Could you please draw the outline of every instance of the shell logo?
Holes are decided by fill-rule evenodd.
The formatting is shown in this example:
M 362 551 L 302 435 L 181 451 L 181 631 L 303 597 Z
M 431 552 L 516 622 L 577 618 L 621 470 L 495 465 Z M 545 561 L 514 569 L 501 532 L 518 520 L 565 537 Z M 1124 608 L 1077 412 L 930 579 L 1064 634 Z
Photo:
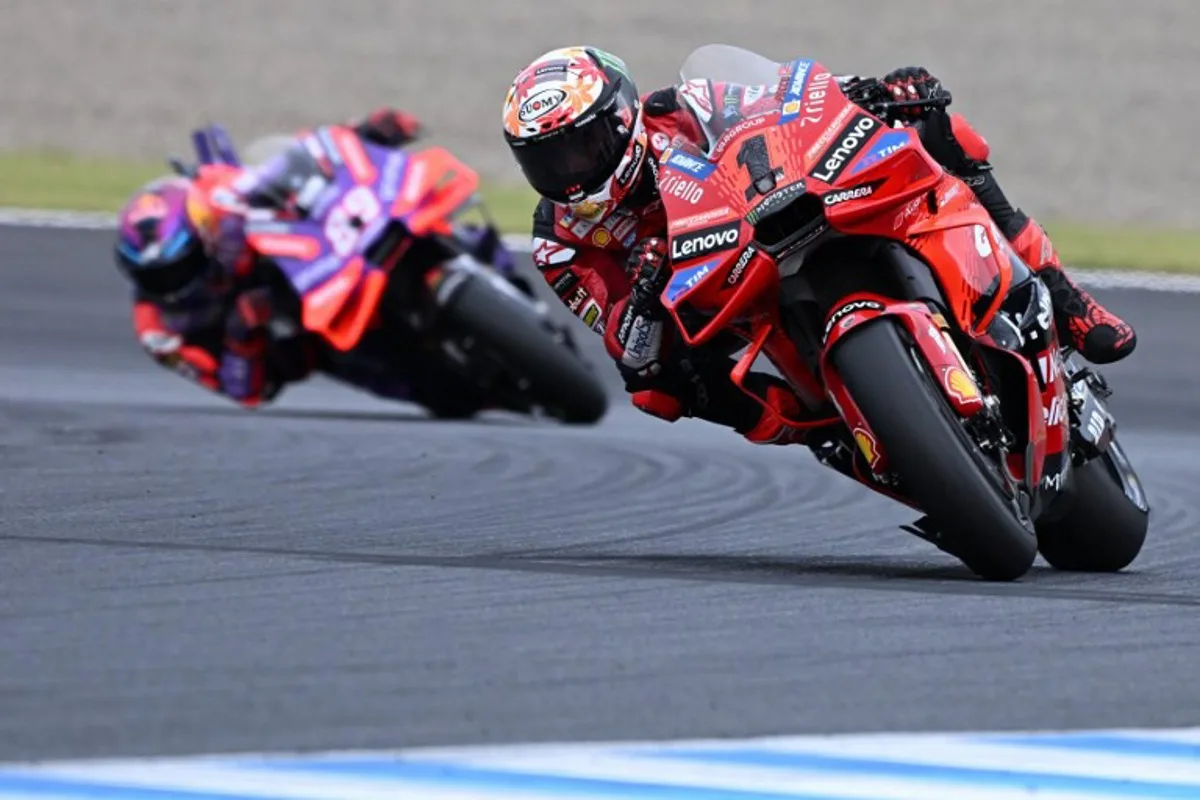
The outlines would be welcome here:
M 981 400 L 979 389 L 972 378 L 962 369 L 956 366 L 947 367 L 944 375 L 946 388 L 953 397 L 961 402 L 976 402 Z
M 611 241 L 611 236 L 607 230 L 600 228 L 595 231 L 592 238 L 595 245 L 602 247 L 607 246 Z
M 872 435 L 863 428 L 856 428 L 853 433 L 854 438 L 857 445 L 871 467 L 875 467 L 881 458 L 879 449 L 877 443 Z

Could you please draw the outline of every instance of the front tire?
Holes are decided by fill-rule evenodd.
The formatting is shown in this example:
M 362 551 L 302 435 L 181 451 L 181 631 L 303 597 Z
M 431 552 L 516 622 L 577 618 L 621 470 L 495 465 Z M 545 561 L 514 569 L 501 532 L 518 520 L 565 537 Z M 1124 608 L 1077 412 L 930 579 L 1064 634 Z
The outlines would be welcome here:
M 1132 489 L 1140 499 L 1140 505 L 1128 496 L 1122 486 L 1121 472 L 1132 473 L 1120 445 L 1114 439 L 1106 452 L 1075 469 L 1072 479 L 1070 505 L 1065 514 L 1051 522 L 1037 524 L 1040 553 L 1051 566 L 1062 571 L 1117 572 L 1131 564 L 1142 549 L 1148 529 L 1149 515 L 1139 483 Z
M 496 354 L 510 370 L 529 381 L 533 399 L 563 421 L 574 424 L 595 424 L 607 412 L 608 398 L 602 384 L 579 357 L 557 342 L 538 317 L 519 306 L 482 279 L 472 276 L 463 282 L 445 307 L 445 313 L 455 326 L 476 336 L 482 345 Z
M 918 367 L 919 357 L 897 323 L 881 318 L 849 333 L 835 348 L 831 359 L 856 404 L 871 427 L 907 495 L 926 513 L 942 537 L 938 546 L 958 558 L 982 579 L 1010 582 L 1026 574 L 1037 556 L 1037 543 L 1032 524 L 1014 499 L 1003 491 L 1001 473 L 968 435 L 952 408 L 927 373 Z

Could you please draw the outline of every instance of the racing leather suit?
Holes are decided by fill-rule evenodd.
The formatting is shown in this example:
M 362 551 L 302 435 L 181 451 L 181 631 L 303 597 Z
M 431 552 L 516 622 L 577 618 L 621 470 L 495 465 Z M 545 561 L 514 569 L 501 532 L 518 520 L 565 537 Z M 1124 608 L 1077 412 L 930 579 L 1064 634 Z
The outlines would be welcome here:
M 710 348 L 684 348 L 667 333 L 663 344 L 663 370 L 651 378 L 620 363 L 624 350 L 616 329 L 630 294 L 632 276 L 627 264 L 637 244 L 651 237 L 666 238 L 666 218 L 657 188 L 657 160 L 677 135 L 703 148 L 707 140 L 689 100 L 711 115 L 748 116 L 775 107 L 770 89 L 714 82 L 711 93 L 701 99 L 688 83 L 665 88 L 642 95 L 650 149 L 641 181 L 622 205 L 601 221 L 574 218 L 567 208 L 542 198 L 534 213 L 532 249 L 534 264 L 563 303 L 595 332 L 602 334 L 637 408 L 670 421 L 687 415 L 729 427 L 756 443 L 806 443 L 823 462 L 859 480 L 871 474 L 856 446 L 846 440 L 841 427 L 800 430 L 783 422 L 782 416 L 800 421 L 806 417 L 787 385 L 775 376 L 751 372 L 744 384 L 766 404 L 756 403 L 731 383 L 729 373 L 734 363 L 730 352 Z M 929 154 L 968 185 L 1019 254 L 1038 274 L 1063 274 L 1053 248 L 1041 227 L 1010 205 L 990 171 L 988 145 L 960 115 L 936 111 L 911 120 Z M 855 76 L 834 77 L 844 88 L 862 79 Z M 872 477 L 868 479 L 874 489 L 886 491 Z M 1056 295 L 1053 277 L 1047 283 Z
M 256 407 L 275 398 L 285 385 L 308 378 L 315 371 L 324 372 L 387 399 L 410 401 L 465 413 L 462 385 L 439 385 L 442 369 L 414 352 L 412 365 L 389 364 L 392 369 L 382 370 L 366 360 L 330 353 L 307 335 L 272 337 L 268 329 L 275 319 L 298 318 L 298 307 L 285 315 L 278 314 L 281 296 L 269 271 L 259 269 L 257 260 L 247 247 L 244 235 L 245 216 L 227 202 L 212 201 L 213 211 L 217 218 L 217 240 L 208 250 L 217 267 L 214 283 L 202 302 L 179 308 L 162 305 L 134 290 L 133 325 L 140 344 L 155 361 L 202 386 L 245 407 Z M 355 132 L 366 140 L 387 147 L 402 147 L 417 138 L 419 122 L 403 112 L 384 108 L 354 125 Z M 483 262 L 492 265 L 521 288 L 494 230 L 460 230 L 464 245 Z M 220 178 L 203 184 L 210 197 L 226 191 L 245 204 L 247 193 L 236 190 L 244 170 L 231 168 L 220 173 Z

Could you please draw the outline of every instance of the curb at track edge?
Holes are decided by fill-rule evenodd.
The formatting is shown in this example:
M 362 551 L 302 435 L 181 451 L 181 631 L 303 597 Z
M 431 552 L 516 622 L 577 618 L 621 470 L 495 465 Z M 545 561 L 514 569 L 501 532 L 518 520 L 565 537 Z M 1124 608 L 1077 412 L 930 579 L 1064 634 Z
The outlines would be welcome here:
M 1071 274 L 1084 284 L 1100 289 L 1136 289 L 1152 291 L 1193 294 L 1200 294 L 1200 276 L 1158 272 L 1077 269 L 1069 267 Z M 0 207 L 0 226 L 81 230 L 106 230 L 115 227 L 115 215 L 101 212 L 61 211 L 7 207 Z M 529 237 L 507 233 L 504 237 L 505 244 L 516 252 L 527 254 L 531 252 Z

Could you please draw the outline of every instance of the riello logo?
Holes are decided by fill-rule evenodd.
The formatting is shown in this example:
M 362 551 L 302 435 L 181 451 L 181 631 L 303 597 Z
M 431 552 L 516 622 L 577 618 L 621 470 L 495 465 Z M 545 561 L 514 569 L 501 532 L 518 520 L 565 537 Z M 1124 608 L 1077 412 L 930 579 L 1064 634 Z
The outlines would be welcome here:
M 739 235 L 740 221 L 735 221 L 715 227 L 702 230 L 672 239 L 671 250 L 672 261 L 678 261 L 695 258 L 734 247 L 738 243 Z

